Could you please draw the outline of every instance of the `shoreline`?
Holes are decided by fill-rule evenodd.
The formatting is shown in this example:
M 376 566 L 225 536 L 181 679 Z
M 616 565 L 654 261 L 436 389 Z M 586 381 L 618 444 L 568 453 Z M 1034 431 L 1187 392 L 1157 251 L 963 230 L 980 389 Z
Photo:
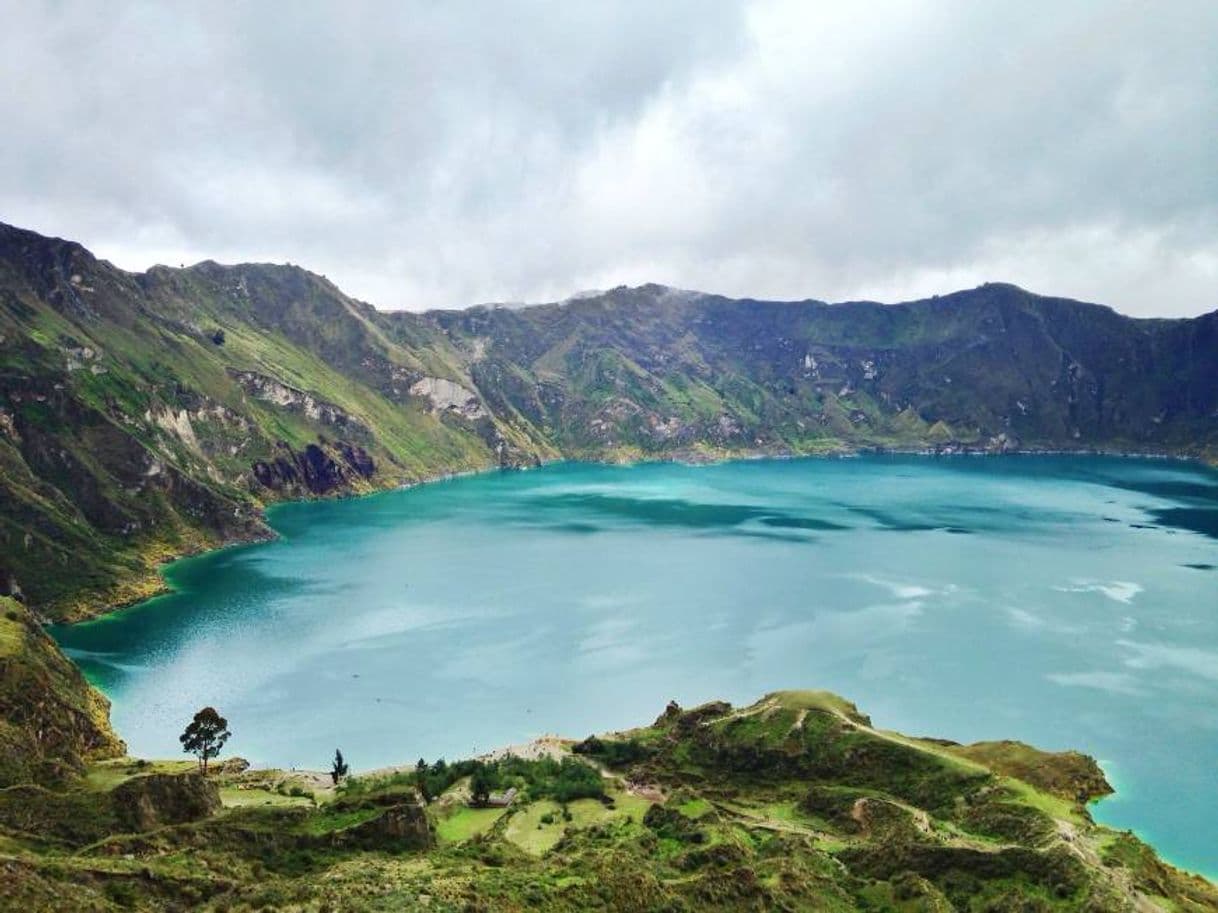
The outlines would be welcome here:
M 810 452 L 787 449 L 770 450 L 758 449 L 712 453 L 701 451 L 676 451 L 660 455 L 614 459 L 610 457 L 575 456 L 542 460 L 535 464 L 515 466 L 489 465 L 480 469 L 438 472 L 421 478 L 367 491 L 344 490 L 317 497 L 276 500 L 262 506 L 257 514 L 268 534 L 249 538 L 236 538 L 176 554 L 157 563 L 151 570 L 159 585 L 133 598 L 105 604 L 90 612 L 56 621 L 32 609 L 44 627 L 94 623 L 160 597 L 178 592 L 166 577 L 167 569 L 178 562 L 232 549 L 278 541 L 281 537 L 270 521 L 270 514 L 280 507 L 332 500 L 353 500 L 499 472 L 525 472 L 565 463 L 625 467 L 667 463 L 695 467 L 762 460 L 835 459 L 854 459 L 867 456 L 914 456 L 926 458 L 1079 456 L 1187 463 L 1218 471 L 1218 466 L 1199 456 L 1161 451 L 1142 451 L 1105 448 L 1015 448 L 1004 450 L 957 444 L 940 447 L 909 448 L 865 446 Z
M 1144 828 L 1130 827 L 1123 827 L 1100 820 L 1092 813 L 1106 803 L 1119 803 L 1129 798 L 1128 782 L 1112 773 L 1113 762 L 1096 760 L 1112 790 L 1106 794 L 1093 799 L 1084 806 L 1095 825 L 1116 833 L 1130 833 L 1142 842 L 1151 847 L 1162 862 L 1182 872 L 1205 880 L 1218 886 L 1218 868 L 1212 872 L 1193 868 L 1186 864 L 1170 857 L 1160 848 L 1160 844 Z

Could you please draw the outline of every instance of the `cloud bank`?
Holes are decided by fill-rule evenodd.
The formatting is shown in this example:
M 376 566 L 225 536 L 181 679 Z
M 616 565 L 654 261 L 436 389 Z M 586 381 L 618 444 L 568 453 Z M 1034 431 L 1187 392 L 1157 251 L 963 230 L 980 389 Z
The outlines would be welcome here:
M 740 296 L 902 299 L 1003 279 L 1040 291 L 1106 302 L 1135 315 L 1185 315 L 1218 308 L 1218 5 L 1208 0 L 1018 4 L 962 0 L 806 3 L 784 0 L 677 0 L 591 4 L 557 2 L 114 4 L 1 0 L 5 28 L 0 31 L 0 220 L 77 239 L 127 269 L 202 259 L 291 261 L 324 273 L 349 292 L 388 309 L 561 298 L 580 289 L 653 281 Z

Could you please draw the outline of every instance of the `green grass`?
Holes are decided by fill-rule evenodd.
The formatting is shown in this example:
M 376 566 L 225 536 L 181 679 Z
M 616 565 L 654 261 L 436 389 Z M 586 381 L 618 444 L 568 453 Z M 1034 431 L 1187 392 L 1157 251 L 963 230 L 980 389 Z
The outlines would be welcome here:
M 130 758 L 117 758 L 93 763 L 88 767 L 83 781 L 86 786 L 94 790 L 107 791 L 135 776 L 154 773 L 163 774 L 177 774 L 196 771 L 199 763 L 190 759 L 149 761 Z
M 797 802 L 790 801 L 764 803 L 758 809 L 766 818 L 786 823 L 807 826 L 815 825 L 816 819 L 800 810 Z
M 541 855 L 553 847 L 564 835 L 566 827 L 562 817 L 561 806 L 550 800 L 539 800 L 515 811 L 505 826 L 504 837 L 527 852 L 536 855 Z
M 302 833 L 313 835 L 324 835 L 347 829 L 373 819 L 383 814 L 383 809 L 375 806 L 337 809 L 327 808 L 305 818 L 299 828 Z M 282 808 L 282 804 L 276 807 Z
M 778 830 L 785 830 L 819 835 L 829 827 L 825 822 L 804 812 L 796 800 L 767 801 L 761 797 L 754 801 L 742 800 L 727 801 L 720 803 L 720 807 L 731 816 L 735 816 L 742 825 L 753 827 L 760 825 Z
M 624 792 L 611 792 L 615 805 L 618 814 L 636 821 L 641 821 L 646 812 L 654 803 L 647 799 Z
M 487 833 L 507 811 L 501 808 L 472 808 L 462 805 L 438 816 L 436 823 L 436 835 L 442 842 L 451 844 L 464 842 L 477 835 Z
M 579 799 L 566 804 L 566 816 L 562 804 L 547 799 L 539 800 L 514 808 L 504 828 L 504 838 L 531 854 L 540 855 L 552 848 L 568 831 L 612 823 L 641 822 L 652 803 L 648 800 L 635 796 L 615 785 L 606 791 L 613 802 L 612 807 L 594 799 Z M 706 811 L 712 807 L 706 802 Z
M 780 706 L 792 710 L 818 710 L 836 714 L 857 722 L 865 722 L 858 709 L 853 703 L 829 691 L 815 690 L 784 690 L 767 695 L 760 703 L 765 703 L 771 700 Z
M 276 791 L 260 788 L 242 788 L 229 786 L 220 788 L 221 800 L 226 808 L 242 808 L 251 806 L 278 807 L 299 806 L 308 807 L 313 805 L 313 800 L 307 797 L 284 795 Z
M 0 656 L 12 656 L 22 649 L 26 635 L 26 628 L 20 619 L 19 608 L 13 599 L 6 596 L 0 596 Z
M 1015 794 L 1021 802 L 1039 810 L 1053 818 L 1084 826 L 1088 822 L 1084 811 L 1076 804 L 1038 789 L 1020 780 L 1006 777 L 1001 779 L 1002 785 Z
M 684 802 L 677 806 L 677 810 L 686 816 L 696 820 L 708 814 L 713 811 L 713 805 L 707 800 L 703 798 L 696 798 Z
M 568 823 L 573 827 L 580 828 L 602 823 L 612 818 L 617 817 L 616 810 L 611 810 L 598 800 L 592 799 L 580 799 L 568 803 L 567 808 L 572 820 Z

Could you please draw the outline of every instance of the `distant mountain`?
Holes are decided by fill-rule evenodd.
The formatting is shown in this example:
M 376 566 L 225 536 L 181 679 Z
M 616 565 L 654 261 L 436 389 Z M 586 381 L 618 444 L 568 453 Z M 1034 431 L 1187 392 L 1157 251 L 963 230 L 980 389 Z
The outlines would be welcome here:
M 1039 296 L 1002 283 L 906 304 L 742 301 L 651 285 L 581 295 L 553 305 L 387 314 L 348 297 L 323 277 L 292 266 L 202 264 L 129 273 L 97 259 L 78 244 L 0 225 L 0 594 L 17 594 L 48 618 L 79 618 L 156 591 L 158 561 L 184 552 L 268 535 L 260 509 L 272 500 L 374 490 L 472 468 L 530 465 L 553 459 L 703 459 L 750 453 L 839 453 L 865 448 L 956 450 L 1099 449 L 1218 458 L 1218 313 L 1181 320 L 1135 320 L 1101 306 Z

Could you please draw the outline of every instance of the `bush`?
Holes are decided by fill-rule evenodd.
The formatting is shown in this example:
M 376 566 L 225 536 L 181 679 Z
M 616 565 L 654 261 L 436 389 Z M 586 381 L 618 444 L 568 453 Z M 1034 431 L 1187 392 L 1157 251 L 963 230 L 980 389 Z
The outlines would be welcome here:
M 650 758 L 655 753 L 654 749 L 634 739 L 617 739 L 605 740 L 592 736 L 572 747 L 575 753 L 592 757 L 610 767 L 618 768 L 628 766 Z
M 566 756 L 560 761 L 548 757 L 530 760 L 509 756 L 496 761 L 466 760 L 449 764 L 442 759 L 430 765 L 421 765 L 414 770 L 373 778 L 351 778 L 341 789 L 344 794 L 350 796 L 386 791 L 403 786 L 419 787 L 428 797 L 437 797 L 462 778 L 477 776 L 479 789 L 496 792 L 512 787 L 527 791 L 532 799 L 549 798 L 562 804 L 582 798 L 604 799 L 604 781 L 598 770 L 578 759 Z
M 138 892 L 133 884 L 125 880 L 113 880 L 105 883 L 103 890 L 106 896 L 112 903 L 124 908 L 130 908 L 136 906 L 139 899 Z
M 587 765 L 571 758 L 564 758 L 560 766 L 559 772 L 552 785 L 550 795 L 557 801 L 564 803 L 580 798 L 602 798 L 604 794 L 603 778 L 598 771 Z
M 597 770 L 576 758 L 566 757 L 559 761 L 547 757 L 536 760 L 526 760 L 510 756 L 487 766 L 494 768 L 497 779 L 494 788 L 499 789 L 514 786 L 527 789 L 532 798 L 550 798 L 562 804 L 582 798 L 600 798 L 604 796 L 604 786 L 603 779 Z

